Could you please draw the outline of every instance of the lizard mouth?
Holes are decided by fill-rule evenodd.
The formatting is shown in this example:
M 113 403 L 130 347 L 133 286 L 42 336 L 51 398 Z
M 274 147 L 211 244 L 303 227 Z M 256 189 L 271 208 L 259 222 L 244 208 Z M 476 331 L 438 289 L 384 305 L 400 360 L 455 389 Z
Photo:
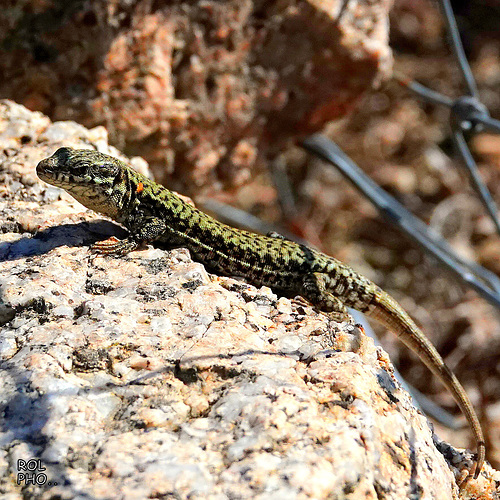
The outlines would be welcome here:
M 36 167 L 36 172 L 39 178 L 44 181 L 48 180 L 53 179 L 54 175 L 54 171 L 51 164 L 50 159 L 50 157 L 39 162 Z
M 36 171 L 39 176 L 42 175 L 47 176 L 54 177 L 57 171 L 62 170 L 68 158 L 73 150 L 67 147 L 62 147 L 57 150 L 53 155 L 40 161 L 36 167 Z
M 55 186 L 60 187 L 64 187 L 65 182 L 68 180 L 67 176 L 58 167 L 57 159 L 53 157 L 49 157 L 39 162 L 36 168 L 36 172 L 38 177 L 43 181 Z

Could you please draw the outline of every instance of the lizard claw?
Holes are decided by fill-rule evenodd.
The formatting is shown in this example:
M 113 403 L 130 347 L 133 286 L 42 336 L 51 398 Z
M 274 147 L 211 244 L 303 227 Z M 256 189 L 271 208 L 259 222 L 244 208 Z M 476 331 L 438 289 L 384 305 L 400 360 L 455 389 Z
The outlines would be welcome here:
M 124 255 L 138 247 L 137 243 L 128 239 L 121 240 L 113 236 L 108 239 L 98 242 L 91 246 L 91 251 L 99 254 L 108 255 L 114 255 L 119 256 Z

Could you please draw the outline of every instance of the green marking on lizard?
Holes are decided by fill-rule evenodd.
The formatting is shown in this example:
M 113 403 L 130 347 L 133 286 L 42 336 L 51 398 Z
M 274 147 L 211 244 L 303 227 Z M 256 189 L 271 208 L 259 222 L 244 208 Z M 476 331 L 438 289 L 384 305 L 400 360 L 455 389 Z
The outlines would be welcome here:
M 172 192 L 133 170 L 120 160 L 95 151 L 60 148 L 53 155 L 37 164 L 37 173 L 41 180 L 64 189 L 85 206 L 112 218 L 129 229 L 129 236 L 123 240 L 112 239 L 96 243 L 92 250 L 105 254 L 123 255 L 135 249 L 144 242 L 159 242 L 168 248 L 185 247 L 189 249 L 193 258 L 205 264 L 208 270 L 219 274 L 244 277 L 251 284 L 268 286 L 280 294 L 289 297 L 301 295 L 320 310 L 342 317 L 347 315 L 346 307 L 351 307 L 367 314 L 385 325 L 413 350 L 450 391 L 467 420 L 476 441 L 477 457 L 474 478 L 479 476 L 485 457 L 485 444 L 481 426 L 467 394 L 456 377 L 446 365 L 436 349 L 399 304 L 389 295 L 369 280 L 334 258 L 303 245 L 275 236 L 262 236 L 225 225 L 190 205 Z

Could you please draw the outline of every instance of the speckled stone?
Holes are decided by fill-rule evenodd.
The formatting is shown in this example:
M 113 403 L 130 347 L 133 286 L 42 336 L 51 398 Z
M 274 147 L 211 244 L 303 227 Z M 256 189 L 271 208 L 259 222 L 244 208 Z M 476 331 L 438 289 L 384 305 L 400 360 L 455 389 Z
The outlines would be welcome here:
M 102 129 L 91 131 L 72 123 L 51 124 L 45 117 L 4 101 L 0 105 L 0 174 L 6 187 L 21 183 L 15 192 L 7 189 L 0 194 L 0 211 L 4 232 L 0 234 L 0 318 L 1 322 L 0 353 L 2 372 L 0 379 L 0 494 L 2 498 L 94 498 L 98 499 L 189 498 L 347 498 L 351 499 L 458 498 L 453 468 L 435 446 L 428 421 L 412 406 L 411 399 L 394 378 L 386 355 L 355 325 L 335 323 L 312 308 L 277 296 L 267 288 L 258 289 L 229 278 L 211 276 L 182 249 L 169 252 L 147 246 L 120 259 L 89 254 L 88 244 L 123 230 L 38 181 L 33 170 L 37 162 L 60 146 L 97 147 L 113 155 L 117 152 L 105 144 Z M 15 484 L 17 459 L 41 458 L 51 485 L 36 487 Z M 468 456 L 448 447 L 445 455 L 467 461 Z M 16 134 L 29 134 L 34 140 L 23 146 Z

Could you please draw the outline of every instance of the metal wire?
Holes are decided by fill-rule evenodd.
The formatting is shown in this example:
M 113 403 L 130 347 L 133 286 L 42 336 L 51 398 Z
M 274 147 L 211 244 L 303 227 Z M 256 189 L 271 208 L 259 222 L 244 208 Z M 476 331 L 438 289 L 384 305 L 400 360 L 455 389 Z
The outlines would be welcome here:
M 457 149 L 460 153 L 465 163 L 466 169 L 469 175 L 470 180 L 476 191 L 479 193 L 485 207 L 499 234 L 500 234 L 500 223 L 497 214 L 497 207 L 488 190 L 482 181 L 471 153 L 468 147 L 462 131 L 459 127 L 453 127 L 452 132 L 452 139 Z
M 471 96 L 479 100 L 479 92 L 469 64 L 464 51 L 454 14 L 449 0 L 439 0 L 439 4 L 443 13 L 446 23 L 448 32 L 451 42 L 451 46 L 458 64 L 461 70 L 465 82 L 468 88 L 470 96 Z
M 453 100 L 448 97 L 447 96 L 428 88 L 421 84 L 415 81 L 408 78 L 404 75 L 399 72 L 394 71 L 393 78 L 397 80 L 400 84 L 406 87 L 424 100 L 431 103 L 445 106 L 451 109 L 453 105 Z
M 491 304 L 500 310 L 500 279 L 493 273 L 473 262 L 466 260 L 455 253 L 448 243 L 379 186 L 363 172 L 359 166 L 355 163 L 331 140 L 321 134 L 314 134 L 303 141 L 302 146 L 307 150 L 326 161 L 332 164 L 364 194 L 384 217 L 399 228 L 422 247 L 426 252 L 434 256 L 465 284 L 474 289 Z
M 476 83 L 464 52 L 454 15 L 449 0 L 438 0 L 445 19 L 453 51 L 468 90 L 469 94 L 461 96 L 456 99 L 452 99 L 398 73 L 393 74 L 396 80 L 425 101 L 437 105 L 442 105 L 450 109 L 450 124 L 452 132 L 452 139 L 466 169 L 472 185 L 494 225 L 497 232 L 500 236 L 500 221 L 498 215 L 498 208 L 480 175 L 479 171 L 462 132 L 469 131 L 473 134 L 486 130 L 495 133 L 500 133 L 500 121 L 491 118 L 485 105 L 480 102 Z

